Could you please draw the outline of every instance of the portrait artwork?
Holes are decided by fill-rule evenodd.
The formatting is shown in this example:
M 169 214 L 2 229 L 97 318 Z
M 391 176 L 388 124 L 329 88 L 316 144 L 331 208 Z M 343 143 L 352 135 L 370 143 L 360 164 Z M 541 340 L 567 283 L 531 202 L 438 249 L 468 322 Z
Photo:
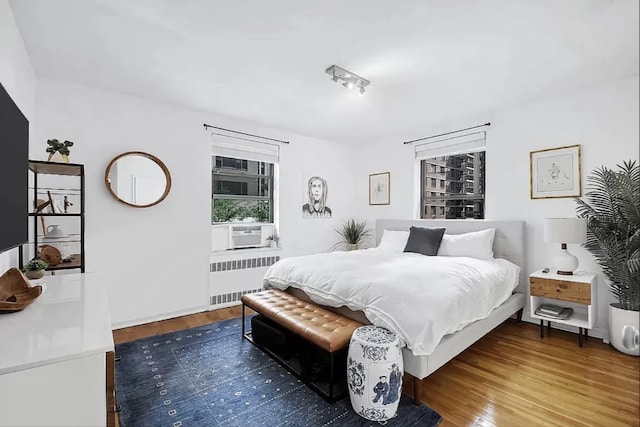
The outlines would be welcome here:
M 302 212 L 303 218 L 311 219 L 316 218 L 332 218 L 332 210 L 327 206 L 328 194 L 328 187 L 327 180 L 318 175 L 311 175 L 303 179 L 303 199 Z

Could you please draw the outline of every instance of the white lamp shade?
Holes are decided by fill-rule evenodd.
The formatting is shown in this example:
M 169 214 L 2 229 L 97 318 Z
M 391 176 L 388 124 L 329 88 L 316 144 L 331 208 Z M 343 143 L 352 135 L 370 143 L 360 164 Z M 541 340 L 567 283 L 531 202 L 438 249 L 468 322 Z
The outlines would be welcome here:
M 544 239 L 546 242 L 563 243 L 582 243 L 586 242 L 587 236 L 587 223 L 585 218 L 548 218 L 545 220 L 544 233 Z

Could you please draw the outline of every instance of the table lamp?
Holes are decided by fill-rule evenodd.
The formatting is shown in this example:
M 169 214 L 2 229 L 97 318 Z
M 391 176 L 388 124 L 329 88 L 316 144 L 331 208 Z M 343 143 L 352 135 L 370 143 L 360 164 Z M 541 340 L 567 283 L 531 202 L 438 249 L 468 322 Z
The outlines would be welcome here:
M 544 238 L 545 242 L 561 243 L 561 253 L 554 259 L 557 270 L 557 274 L 564 275 L 572 275 L 578 266 L 578 258 L 567 251 L 567 243 L 582 243 L 586 242 L 587 234 L 587 223 L 585 218 L 548 218 L 545 220 L 544 233 Z

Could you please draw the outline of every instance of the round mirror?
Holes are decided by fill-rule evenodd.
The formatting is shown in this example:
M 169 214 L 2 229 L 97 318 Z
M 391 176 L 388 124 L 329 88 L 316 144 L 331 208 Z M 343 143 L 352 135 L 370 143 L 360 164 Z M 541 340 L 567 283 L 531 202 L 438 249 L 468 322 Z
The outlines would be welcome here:
M 155 156 L 144 152 L 131 151 L 118 155 L 108 165 L 105 174 L 105 184 L 112 196 L 121 202 L 130 206 L 142 208 L 154 206 L 166 198 L 171 188 L 171 176 L 165 164 Z

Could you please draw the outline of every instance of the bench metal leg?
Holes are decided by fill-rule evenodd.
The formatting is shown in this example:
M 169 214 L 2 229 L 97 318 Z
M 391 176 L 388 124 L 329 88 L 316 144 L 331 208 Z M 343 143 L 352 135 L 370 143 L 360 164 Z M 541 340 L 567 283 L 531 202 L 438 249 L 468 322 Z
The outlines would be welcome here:
M 329 400 L 333 400 L 334 398 L 333 390 L 334 386 L 335 379 L 334 370 L 335 356 L 337 352 L 332 352 L 334 353 L 330 353 L 329 382 Z

